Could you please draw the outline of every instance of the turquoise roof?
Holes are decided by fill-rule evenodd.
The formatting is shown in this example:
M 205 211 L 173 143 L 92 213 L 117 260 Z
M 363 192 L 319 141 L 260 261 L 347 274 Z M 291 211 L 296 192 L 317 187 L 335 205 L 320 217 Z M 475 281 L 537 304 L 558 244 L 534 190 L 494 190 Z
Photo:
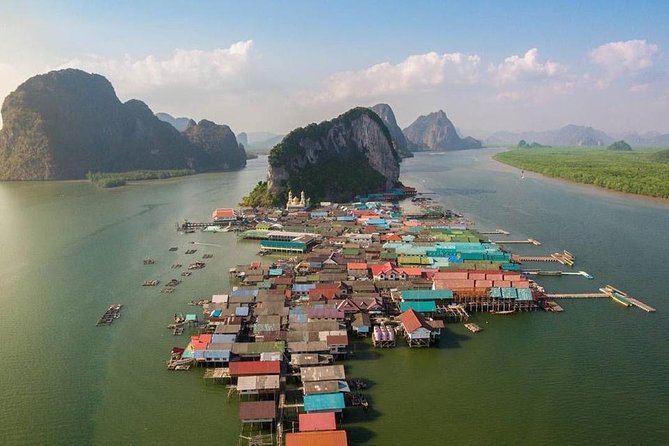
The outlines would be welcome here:
M 304 395 L 304 409 L 306 412 L 327 411 L 338 411 L 344 409 L 345 405 L 344 397 L 343 393 L 326 393 L 322 394 Z
M 428 300 L 424 301 L 418 301 L 400 302 L 400 311 L 404 312 L 410 309 L 420 313 L 431 313 L 437 311 L 436 304 L 434 300 Z
M 423 301 L 434 300 L 449 299 L 453 299 L 453 294 L 452 290 L 448 289 L 442 290 L 406 290 L 401 292 L 402 300 L 407 301 Z

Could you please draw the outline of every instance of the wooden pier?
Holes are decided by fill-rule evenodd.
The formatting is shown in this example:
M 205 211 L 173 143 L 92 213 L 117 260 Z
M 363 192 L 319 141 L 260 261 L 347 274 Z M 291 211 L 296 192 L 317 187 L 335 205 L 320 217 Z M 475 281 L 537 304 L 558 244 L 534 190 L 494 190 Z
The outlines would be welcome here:
M 540 246 L 541 244 L 542 243 L 537 240 L 533 239 L 529 239 L 525 240 L 501 240 L 493 241 L 491 242 L 499 245 L 518 244 L 530 244 L 536 246 Z
M 569 266 L 573 266 L 575 263 L 575 256 L 566 250 L 561 253 L 554 253 L 549 256 L 525 256 L 516 254 L 512 254 L 512 261 L 521 263 L 524 262 L 557 262 Z
M 502 229 L 496 229 L 493 231 L 479 231 L 480 234 L 487 235 L 510 235 L 510 232 L 508 232 Z
M 96 325 L 111 325 L 114 321 L 120 317 L 120 313 L 122 306 L 121 304 L 113 304 L 107 309 L 105 313 L 101 316 Z
M 474 323 L 467 323 L 463 325 L 470 331 L 474 333 L 478 333 L 478 332 L 482 331 L 482 328 L 478 325 Z
M 602 292 L 598 293 L 575 293 L 553 294 L 545 294 L 545 297 L 549 299 L 584 299 L 601 298 L 605 298 L 610 297 L 609 294 Z
M 616 302 L 629 307 L 634 306 L 643 310 L 649 313 L 656 312 L 656 309 L 648 305 L 620 290 L 610 285 L 607 285 L 599 290 L 604 293 L 611 298 Z

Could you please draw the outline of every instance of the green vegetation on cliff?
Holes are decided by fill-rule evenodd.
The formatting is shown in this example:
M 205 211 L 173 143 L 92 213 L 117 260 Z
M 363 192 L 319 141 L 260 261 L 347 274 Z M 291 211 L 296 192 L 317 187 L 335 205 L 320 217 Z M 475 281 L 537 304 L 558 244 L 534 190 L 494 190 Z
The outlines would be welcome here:
M 256 207 L 272 207 L 279 204 L 277 198 L 268 189 L 268 183 L 264 181 L 259 181 L 249 195 L 243 197 L 240 203 L 241 206 Z
M 356 195 L 384 191 L 396 184 L 399 177 L 399 164 L 400 158 L 390 133 L 383 120 L 373 111 L 367 108 L 356 107 L 331 120 L 293 130 L 278 144 L 272 150 L 269 156 L 268 188 L 280 200 L 284 199 L 290 190 L 296 193 L 303 192 L 315 202 L 322 201 L 348 201 Z
M 540 173 L 544 175 L 597 186 L 613 190 L 656 197 L 669 198 L 669 164 L 658 160 L 669 156 L 667 151 L 655 152 L 618 152 L 606 150 L 593 150 L 581 148 L 559 149 L 513 150 L 495 155 L 496 160 L 519 168 Z
M 136 181 L 158 179 L 164 179 L 168 178 L 192 175 L 197 171 L 190 169 L 179 169 L 177 170 L 143 170 L 124 172 L 113 173 L 91 172 L 87 173 L 86 178 L 98 187 L 105 188 L 112 188 L 126 185 L 128 181 Z
M 363 107 L 355 107 L 332 120 L 319 123 L 313 123 L 303 127 L 295 129 L 285 136 L 283 140 L 272 149 L 269 156 L 269 163 L 273 166 L 277 166 L 287 162 L 294 157 L 305 156 L 305 149 L 300 143 L 305 140 L 318 141 L 327 136 L 329 131 L 336 125 L 343 123 L 348 127 L 355 120 L 364 115 L 368 116 L 379 125 L 393 150 L 394 157 L 399 163 L 400 156 L 394 148 L 391 135 L 382 119 L 378 115 L 367 108 Z

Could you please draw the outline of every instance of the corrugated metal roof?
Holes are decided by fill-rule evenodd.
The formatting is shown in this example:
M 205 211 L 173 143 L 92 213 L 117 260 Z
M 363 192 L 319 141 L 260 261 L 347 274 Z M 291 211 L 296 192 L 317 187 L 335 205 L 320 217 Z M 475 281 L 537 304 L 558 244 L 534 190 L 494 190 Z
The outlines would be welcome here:
M 262 390 L 275 390 L 279 389 L 280 381 L 279 375 L 254 375 L 250 376 L 242 376 L 238 377 L 237 384 L 236 386 L 238 391 L 243 392 Z
M 434 300 L 429 300 L 425 301 L 418 301 L 400 302 L 400 311 L 404 312 L 410 309 L 420 313 L 431 313 L 436 312 L 436 304 Z
M 453 292 L 449 288 L 444 290 L 405 290 L 401 292 L 401 296 L 402 300 L 407 301 L 436 300 L 449 299 L 453 299 Z
M 304 410 L 307 412 L 330 411 L 340 411 L 345 408 L 344 393 L 326 393 L 322 394 L 304 395 Z
M 274 400 L 270 401 L 260 401 L 240 402 L 239 409 L 240 419 L 244 422 L 251 422 L 270 421 L 275 419 L 276 415 L 276 406 Z
M 337 430 L 335 431 L 311 432 L 287 433 L 286 436 L 286 446 L 312 446 L 316 445 L 321 446 L 347 446 L 347 435 L 345 430 Z
M 331 366 L 309 367 L 303 367 L 300 371 L 301 379 L 303 382 L 314 381 L 344 380 L 346 379 L 344 365 L 329 365 Z

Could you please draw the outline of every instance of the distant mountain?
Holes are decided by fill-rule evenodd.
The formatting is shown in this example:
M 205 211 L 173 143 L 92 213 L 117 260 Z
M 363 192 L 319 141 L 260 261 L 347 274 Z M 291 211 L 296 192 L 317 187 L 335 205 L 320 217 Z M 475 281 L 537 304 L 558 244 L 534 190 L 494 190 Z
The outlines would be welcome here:
M 156 113 L 156 117 L 162 121 L 170 124 L 179 131 L 182 132 L 188 128 L 192 121 L 190 118 L 182 117 L 176 118 L 167 113 L 160 112 Z
M 280 143 L 285 135 L 279 135 L 267 132 L 249 132 L 245 134 L 248 142 L 245 145 L 247 151 L 258 153 L 262 153 L 263 152 L 268 153 L 276 144 Z
M 559 146 L 604 146 L 612 143 L 614 139 L 610 136 L 603 132 L 590 127 L 574 125 L 568 125 L 556 130 L 520 132 L 497 132 L 485 139 L 486 145 L 511 144 L 516 144 L 519 140 L 534 141 L 542 145 Z
M 247 133 L 243 132 L 242 132 L 236 135 L 239 143 L 244 145 L 245 147 L 248 146 L 248 137 Z
M 661 134 L 657 132 L 648 132 L 643 134 L 635 133 L 626 133 L 618 135 L 614 135 L 614 137 L 625 140 L 632 146 L 637 147 L 641 146 L 652 147 L 669 147 L 669 134 Z
M 401 129 L 398 125 L 392 108 L 387 104 L 377 104 L 370 108 L 383 120 L 383 121 L 388 129 L 392 138 L 395 148 L 399 155 L 403 158 L 413 157 L 413 153 L 408 148 L 408 143 L 406 138 Z
M 209 168 L 214 170 L 225 169 L 223 170 L 245 167 L 247 158 L 243 144 L 237 142 L 236 137 L 228 125 L 220 125 L 208 120 L 201 120 L 196 124 L 192 120 L 189 126 L 183 133 L 188 139 L 188 140 L 202 149 L 209 159 Z
M 408 127 L 402 130 L 409 143 L 409 149 L 413 151 L 440 151 L 471 149 L 482 148 L 481 142 L 471 137 L 461 138 L 458 134 L 455 127 L 442 110 L 437 111 L 418 118 Z
M 207 137 L 202 139 L 208 143 L 193 142 L 169 124 L 158 119 L 145 103 L 134 99 L 123 103 L 118 99 L 110 82 L 102 76 L 74 69 L 66 69 L 35 76 L 27 80 L 5 99 L 1 109 L 4 125 L 0 133 L 0 180 L 35 180 L 84 178 L 87 172 L 118 172 L 142 169 L 184 169 L 209 170 L 237 166 L 233 159 L 223 161 L 227 154 L 220 154 Z

